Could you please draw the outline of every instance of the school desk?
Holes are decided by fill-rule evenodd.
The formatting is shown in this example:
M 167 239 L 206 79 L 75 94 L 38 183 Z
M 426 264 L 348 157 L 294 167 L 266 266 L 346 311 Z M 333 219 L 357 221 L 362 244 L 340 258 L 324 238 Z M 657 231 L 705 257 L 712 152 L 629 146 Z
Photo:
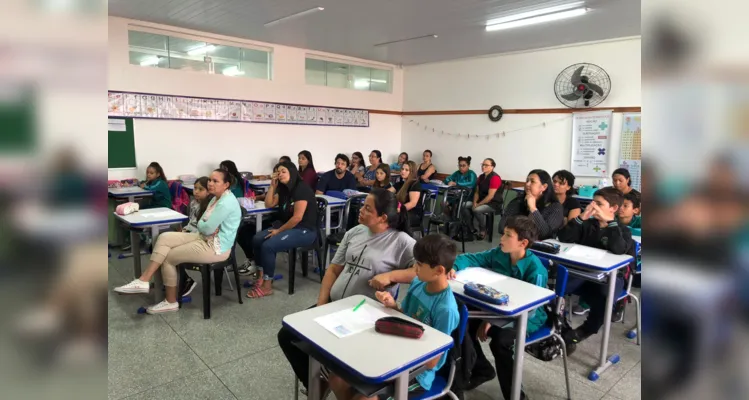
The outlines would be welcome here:
M 619 294 L 615 292 L 616 277 L 618 270 L 630 264 L 633 258 L 628 254 L 616 255 L 607 251 L 601 258 L 593 258 L 571 255 L 567 252 L 574 246 L 587 247 L 578 244 L 564 243 L 551 239 L 543 241 L 560 245 L 561 249 L 559 253 L 555 254 L 546 253 L 532 249 L 530 250 L 536 254 L 568 267 L 570 275 L 576 276 L 602 285 L 608 280 L 608 289 L 603 329 L 598 366 L 589 374 L 588 378 L 593 381 L 597 380 L 606 369 L 619 361 L 619 355 L 615 354 L 607 358 L 608 346 L 610 334 L 612 312 L 615 298 Z M 593 252 L 601 252 L 601 249 L 592 249 Z
M 302 341 L 312 346 L 315 354 L 310 356 L 308 399 L 318 400 L 319 396 L 321 363 L 331 363 L 356 378 L 367 384 L 380 384 L 395 380 L 395 399 L 404 400 L 408 398 L 409 371 L 419 367 L 438 355 L 450 349 L 453 345 L 452 337 L 394 310 L 383 307 L 378 301 L 362 295 L 355 295 L 321 306 L 312 308 L 285 316 L 282 322 L 283 326 L 295 333 Z M 413 339 L 378 333 L 372 328 L 340 339 L 318 323 L 314 319 L 349 308 L 353 308 L 363 300 L 368 305 L 379 309 L 388 315 L 400 317 L 423 326 L 425 330 L 421 339 Z M 314 357 L 325 358 L 320 360 Z
M 456 280 L 450 280 L 450 286 L 454 294 L 464 302 L 482 310 L 478 312 L 469 310 L 469 318 L 474 318 L 487 320 L 515 318 L 516 337 L 515 342 L 515 348 L 520 350 L 515 352 L 512 386 L 512 393 L 511 400 L 520 400 L 523 369 L 524 353 L 528 316 L 530 312 L 554 299 L 556 295 L 553 291 L 482 268 L 470 268 L 457 272 Z M 471 280 L 471 273 L 483 284 L 509 295 L 509 302 L 505 305 L 496 305 L 465 295 L 464 288 L 464 283 Z
M 108 194 L 112 197 L 120 199 L 125 197 L 130 202 L 134 202 L 136 198 L 148 197 L 152 196 L 153 192 L 136 186 L 131 187 L 113 188 L 108 188 Z

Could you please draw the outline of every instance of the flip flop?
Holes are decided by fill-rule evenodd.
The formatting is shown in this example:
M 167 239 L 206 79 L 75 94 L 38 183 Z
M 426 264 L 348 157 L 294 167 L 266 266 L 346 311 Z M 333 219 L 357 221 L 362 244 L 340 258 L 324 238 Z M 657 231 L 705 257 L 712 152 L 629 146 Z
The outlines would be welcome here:
M 265 292 L 258 286 L 253 286 L 247 293 L 246 297 L 252 299 L 256 299 L 272 295 L 274 291 Z

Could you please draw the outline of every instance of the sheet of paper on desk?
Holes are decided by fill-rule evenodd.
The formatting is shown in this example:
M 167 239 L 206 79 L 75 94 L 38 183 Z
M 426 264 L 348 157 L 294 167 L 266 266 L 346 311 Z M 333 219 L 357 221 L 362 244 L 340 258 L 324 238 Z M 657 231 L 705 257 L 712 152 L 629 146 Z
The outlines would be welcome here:
M 355 311 L 351 308 L 326 315 L 315 319 L 317 323 L 338 337 L 343 338 L 363 331 L 374 327 L 376 321 L 381 318 L 389 316 L 386 313 L 378 309 L 367 304 L 364 304 Z
M 490 271 L 484 268 L 478 267 L 471 267 L 464 270 L 458 272 L 456 279 L 461 282 L 466 283 L 476 283 L 489 284 L 500 280 L 505 279 L 505 277 L 496 273 Z
M 146 213 L 141 212 L 141 216 L 145 218 L 159 218 L 172 216 L 174 214 L 170 211 L 162 211 L 158 212 L 154 212 Z
M 599 260 L 603 258 L 607 253 L 605 250 L 593 248 L 587 246 L 573 245 L 569 249 L 564 251 L 563 255 L 567 256 L 572 257 L 584 258 L 594 260 Z

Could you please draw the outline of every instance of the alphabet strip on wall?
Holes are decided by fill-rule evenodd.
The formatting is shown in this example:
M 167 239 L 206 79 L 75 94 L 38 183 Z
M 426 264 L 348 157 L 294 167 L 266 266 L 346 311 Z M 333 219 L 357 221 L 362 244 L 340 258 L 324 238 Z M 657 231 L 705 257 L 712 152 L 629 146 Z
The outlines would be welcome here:
M 252 101 L 195 97 L 114 91 L 108 91 L 108 116 L 118 116 L 153 119 L 203 121 L 244 122 L 328 126 L 369 127 L 369 112 L 366 110 Z

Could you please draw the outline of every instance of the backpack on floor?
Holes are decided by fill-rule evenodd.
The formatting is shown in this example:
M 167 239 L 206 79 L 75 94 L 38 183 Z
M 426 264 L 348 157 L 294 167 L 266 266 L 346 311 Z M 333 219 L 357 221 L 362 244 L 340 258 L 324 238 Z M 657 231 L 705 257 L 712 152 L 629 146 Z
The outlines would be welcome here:
M 562 354 L 562 347 L 564 344 L 560 342 L 553 336 L 528 346 L 527 345 L 525 351 L 541 361 L 551 361 Z M 563 336 L 563 333 L 572 329 L 566 319 L 564 313 L 565 308 L 564 303 L 564 298 L 557 298 L 544 306 L 547 316 L 547 322 L 551 321 L 556 332 Z M 553 263 L 548 269 L 548 276 L 547 285 L 550 290 L 555 290 L 556 283 L 557 269 L 556 264 Z

